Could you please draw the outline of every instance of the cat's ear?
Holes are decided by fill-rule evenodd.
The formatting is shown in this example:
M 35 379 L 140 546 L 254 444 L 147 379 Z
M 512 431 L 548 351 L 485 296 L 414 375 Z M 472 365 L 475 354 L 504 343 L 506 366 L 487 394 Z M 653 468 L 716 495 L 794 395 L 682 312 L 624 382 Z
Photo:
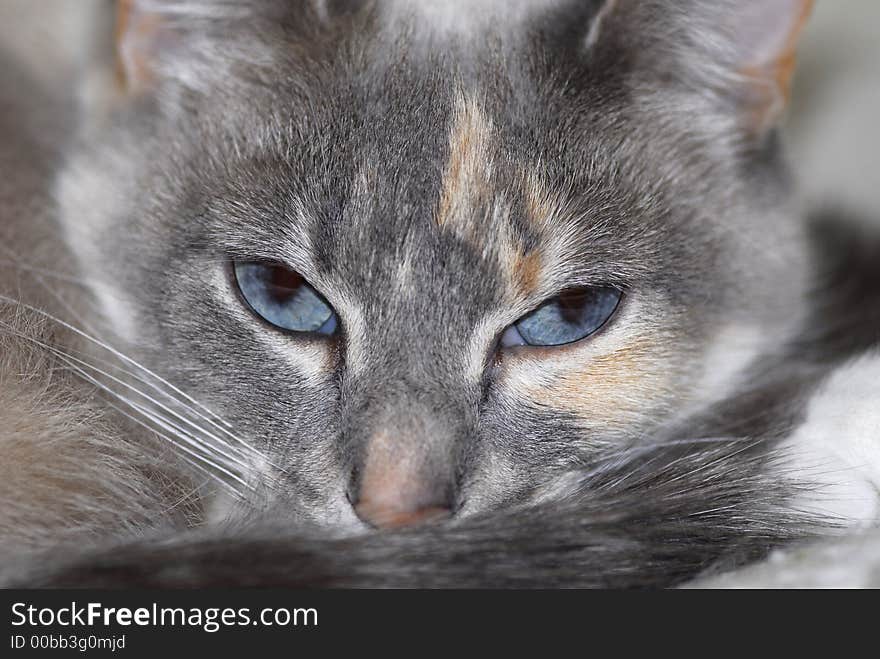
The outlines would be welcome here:
M 792 77 L 795 69 L 796 51 L 800 36 L 812 10 L 813 0 L 745 0 L 731 4 L 725 11 L 727 17 L 722 27 L 729 44 L 730 60 L 723 64 L 731 69 L 727 86 L 732 92 L 732 99 L 739 105 L 746 127 L 756 133 L 762 133 L 777 122 L 788 102 Z
M 196 86 L 213 71 L 217 70 L 223 61 L 224 46 L 232 50 L 236 44 L 230 36 L 227 44 L 222 43 L 226 34 L 233 33 L 234 21 L 244 15 L 250 5 L 246 3 L 231 3 L 225 0 L 116 0 L 115 54 L 117 83 L 124 92 L 134 95 L 155 90 L 165 82 L 170 81 Z
M 597 45 L 605 27 L 605 19 L 615 11 L 618 0 L 601 0 L 600 2 L 594 3 L 588 7 L 589 11 L 587 23 L 588 25 L 588 31 L 585 39 L 584 46 L 588 51 L 593 49 Z
M 670 3 L 653 0 L 601 0 L 591 4 L 587 33 L 580 43 L 590 52 L 603 54 L 602 64 L 613 66 L 623 51 L 631 55 L 635 51 L 640 67 L 648 66 L 667 80 L 671 77 L 680 79 L 700 93 L 716 92 L 739 113 L 744 128 L 761 134 L 778 120 L 787 103 L 799 38 L 812 9 L 813 0 L 727 0 L 716 2 L 693 0 Z
M 166 22 L 167 18 L 154 0 L 116 0 L 116 20 L 115 45 L 117 82 L 123 91 L 134 94 L 140 93 L 155 86 L 158 70 L 158 57 L 163 47 L 173 47 L 173 34 L 168 33 Z

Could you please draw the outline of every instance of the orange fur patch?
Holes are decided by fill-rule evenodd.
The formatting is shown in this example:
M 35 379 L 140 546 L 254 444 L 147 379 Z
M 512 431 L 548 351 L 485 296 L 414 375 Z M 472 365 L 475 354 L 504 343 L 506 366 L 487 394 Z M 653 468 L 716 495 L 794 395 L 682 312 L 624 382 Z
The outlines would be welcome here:
M 482 205 L 488 201 L 491 194 L 491 156 L 492 124 L 473 98 L 460 98 L 457 104 L 449 137 L 450 156 L 444 175 L 436 218 L 438 226 L 455 230 L 459 235 L 475 237 L 478 228 L 476 215 Z
M 524 169 L 521 176 L 521 181 L 526 219 L 543 238 L 542 245 L 548 245 L 552 236 L 552 219 L 564 215 L 564 203 L 561 197 L 547 186 L 537 172 Z M 524 296 L 536 295 L 540 287 L 544 268 L 548 266 L 545 249 L 537 249 L 527 253 L 517 252 L 513 258 L 511 270 L 513 287 Z
M 755 93 L 758 100 L 749 122 L 754 131 L 760 133 L 781 113 L 790 100 L 791 84 L 796 66 L 798 42 L 812 12 L 815 0 L 800 0 L 800 11 L 794 21 L 781 49 L 775 58 L 767 62 L 761 62 L 745 67 L 739 74 L 756 83 Z
M 536 173 L 530 173 L 525 176 L 524 185 L 527 217 L 533 225 L 540 229 L 545 229 L 551 219 L 559 214 L 563 205 L 558 195 L 550 190 Z
M 670 345 L 660 337 L 643 335 L 636 337 L 623 346 L 592 358 L 578 359 L 573 352 L 578 348 L 560 349 L 566 354 L 537 352 L 528 362 L 515 365 L 516 388 L 519 394 L 540 405 L 569 412 L 581 421 L 586 429 L 593 429 L 606 435 L 617 430 L 631 430 L 655 417 L 656 413 L 679 399 L 679 369 L 670 356 Z
M 796 63 L 797 46 L 802 32 L 805 27 L 812 12 L 815 0 L 803 0 L 799 16 L 794 23 L 791 31 L 787 38 L 785 47 L 774 67 L 774 77 L 787 102 L 790 97 L 790 88 Z
M 527 254 L 519 253 L 515 257 L 512 269 L 515 279 L 515 286 L 519 293 L 525 296 L 533 295 L 538 290 L 541 280 L 543 261 L 542 254 L 536 250 Z
M 116 44 L 116 70 L 117 82 L 121 89 L 128 91 L 136 91 L 151 84 L 154 80 L 154 74 L 150 65 L 150 61 L 148 44 L 152 43 L 160 29 L 160 18 L 153 14 L 145 14 L 134 7 L 134 0 L 119 0 L 117 7 L 115 36 Z

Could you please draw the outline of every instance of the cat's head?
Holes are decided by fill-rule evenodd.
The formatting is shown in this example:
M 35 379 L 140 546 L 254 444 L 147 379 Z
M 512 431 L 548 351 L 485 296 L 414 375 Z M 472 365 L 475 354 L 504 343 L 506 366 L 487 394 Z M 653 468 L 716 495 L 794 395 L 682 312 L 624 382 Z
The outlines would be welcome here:
M 113 335 L 128 354 L 223 416 L 233 433 L 267 458 L 240 471 L 243 479 L 316 520 L 356 523 L 355 513 L 376 526 L 410 523 L 437 514 L 468 514 L 521 499 L 552 477 L 604 451 L 639 439 L 723 392 L 763 344 L 796 316 L 803 271 L 801 238 L 779 153 L 776 126 L 791 73 L 794 42 L 810 3 L 800 0 L 749 3 L 645 0 L 495 2 L 131 0 L 120 4 L 114 79 L 88 111 L 81 138 L 59 187 L 67 236 L 91 281 Z

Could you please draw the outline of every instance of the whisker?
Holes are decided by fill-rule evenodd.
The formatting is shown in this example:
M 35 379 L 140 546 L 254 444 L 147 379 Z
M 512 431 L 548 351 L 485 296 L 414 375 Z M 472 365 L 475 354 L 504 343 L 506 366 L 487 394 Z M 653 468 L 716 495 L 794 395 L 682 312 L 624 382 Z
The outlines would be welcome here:
M 145 397 L 155 404 L 184 420 L 187 424 L 201 431 L 221 445 L 236 453 L 245 457 L 250 454 L 276 469 L 281 469 L 278 465 L 273 464 L 269 459 L 253 446 L 239 439 L 230 432 L 214 424 L 191 406 L 171 395 L 156 384 L 142 377 L 138 374 L 115 363 L 78 350 L 66 349 L 65 353 L 69 356 L 80 355 L 126 376 L 150 388 L 171 403 L 180 406 L 184 412 L 193 414 L 197 419 L 207 421 L 214 428 L 225 435 L 233 438 L 239 446 L 234 446 L 227 441 L 177 414 L 174 410 L 169 408 L 162 403 L 149 397 L 141 391 L 129 384 L 96 367 L 91 363 L 78 360 L 83 364 Z M 53 346 L 44 346 L 51 351 Z
M 222 423 L 230 429 L 231 425 L 211 410 L 157 374 L 114 348 L 108 344 L 94 337 L 45 311 L 16 299 L 0 294 L 0 300 L 18 306 L 57 323 L 93 344 L 104 349 L 125 362 L 139 369 L 171 389 L 176 393 L 182 396 L 188 401 Z M 233 435 L 231 436 L 243 445 L 247 443 Z M 212 423 L 211 419 L 205 419 Z
M 161 431 L 111 402 L 106 403 L 125 418 L 152 432 L 186 454 L 183 458 L 190 457 L 225 475 L 249 489 L 254 489 L 251 485 L 222 466 L 182 444 L 173 437 Z M 161 426 L 160 422 L 155 419 L 153 415 L 140 406 L 117 394 L 76 366 L 70 366 L 76 371 L 87 381 L 108 393 L 127 406 L 144 416 L 149 421 Z M 190 465 L 198 469 L 226 488 L 238 498 L 244 498 L 242 494 L 229 483 L 202 465 L 187 459 Z
M 153 400 L 135 389 L 80 360 L 66 356 L 62 352 L 55 350 L 54 354 L 71 368 L 84 377 L 88 377 L 88 381 L 146 416 L 148 415 L 155 423 L 159 424 L 166 430 L 174 433 L 189 444 L 198 448 L 205 449 L 213 453 L 218 457 L 237 464 L 245 469 L 250 467 L 246 464 L 232 455 L 224 453 L 215 447 L 187 431 L 164 415 L 143 406 L 125 397 L 86 373 L 83 369 L 76 365 L 78 363 L 116 381 L 132 390 L 136 394 L 155 404 Z
M 181 443 L 183 441 L 192 446 L 203 451 L 207 449 L 227 460 L 233 457 L 224 455 L 209 444 L 187 432 L 162 415 L 135 402 L 110 388 L 89 373 L 76 363 L 81 364 L 115 380 L 113 377 L 81 360 L 66 354 L 62 350 L 16 331 L 6 323 L 0 320 L 0 325 L 14 332 L 22 338 L 52 353 L 70 369 L 87 382 L 108 394 L 165 431 L 163 432 L 108 401 L 108 405 L 126 418 L 142 427 L 146 428 L 194 459 L 202 462 L 249 489 L 255 488 L 209 456 L 194 451 Z M 243 498 L 241 493 L 214 473 L 185 456 L 181 456 L 191 465 L 225 486 L 239 498 Z M 135 393 L 149 400 L 146 396 L 134 389 Z M 124 386 L 128 386 L 125 382 L 118 381 Z M 246 469 L 247 465 L 239 461 Z
M 5 252 L 10 255 L 8 259 L 0 259 L 0 265 L 12 267 L 22 271 L 55 279 L 86 288 L 90 287 L 87 279 L 77 277 L 72 274 L 63 273 L 49 269 L 40 267 L 30 266 L 15 258 L 13 253 L 9 247 L 5 245 L 0 245 Z
M 78 366 L 71 362 L 67 362 L 68 366 L 89 382 L 114 398 L 145 417 L 168 432 L 174 432 L 173 428 L 158 413 L 145 407 L 113 390 Z M 234 479 L 240 478 L 217 462 L 210 460 L 208 455 L 198 454 L 198 457 Z M 190 435 L 176 433 L 175 435 L 195 448 L 205 447 L 204 445 Z M 63 361 L 67 361 L 63 356 L 58 356 Z M 182 445 L 176 443 L 177 446 L 186 450 Z M 186 451 L 195 457 L 197 454 Z M 245 481 L 240 482 L 246 485 Z
M 17 333 L 22 338 L 44 349 L 62 359 L 69 365 L 73 362 L 83 367 L 88 368 L 101 375 L 135 393 L 164 411 L 168 412 L 196 430 L 200 431 L 218 443 L 236 453 L 243 456 L 244 454 L 239 448 L 231 445 L 215 435 L 205 430 L 185 417 L 128 383 L 118 378 L 90 363 L 74 356 L 73 351 L 66 351 L 29 336 Z M 217 447 L 202 441 L 206 447 L 231 460 L 236 460 L 234 455 L 222 452 Z M 0 325 L 14 332 L 16 330 L 0 320 Z M 239 461 L 240 465 L 246 468 L 249 466 Z M 184 430 L 176 426 L 182 432 Z
M 167 431 L 172 432 L 183 440 L 196 448 L 206 450 L 212 454 L 215 458 L 230 462 L 230 469 L 235 465 L 247 470 L 249 465 L 231 456 L 226 455 L 215 450 L 211 445 L 207 444 L 181 427 L 165 416 L 149 408 L 131 401 L 128 401 L 131 407 L 145 415 L 149 415 L 152 420 Z
M 179 446 L 175 440 L 158 431 L 143 420 L 136 417 L 113 403 L 108 401 L 106 404 L 122 416 L 137 425 L 144 428 L 153 433 L 158 437 L 166 441 L 176 448 L 180 448 L 186 454 L 178 456 L 186 462 L 186 463 L 209 478 L 211 482 L 216 483 L 237 498 L 244 499 L 243 495 L 229 483 L 198 461 L 204 462 L 211 467 L 215 466 L 209 461 L 196 455 L 195 460 L 188 457 L 186 449 Z
M 71 360 L 84 367 L 88 368 L 122 386 L 151 403 L 163 411 L 167 412 L 195 430 L 205 434 L 208 438 L 213 440 L 221 446 L 226 447 L 242 456 L 242 451 L 236 447 L 230 445 L 220 438 L 205 430 L 182 415 L 133 386 L 97 367 L 51 346 L 44 346 L 58 356 L 66 361 Z M 198 440 L 207 448 L 221 456 L 237 463 L 246 469 L 252 466 L 243 462 L 232 453 L 224 452 L 212 444 Z M 184 431 L 178 424 L 172 424 L 181 432 L 186 432 L 191 435 L 188 431 Z M 169 418 L 168 423 L 173 423 Z
M 211 415 L 213 419 L 184 404 L 154 384 L 138 378 L 143 382 L 167 398 L 182 406 L 189 408 L 195 416 L 206 422 L 254 455 L 258 456 L 260 460 L 280 471 L 281 467 L 274 463 L 250 444 L 237 436 L 229 430 L 232 426 L 218 415 L 183 391 L 154 372 L 104 342 L 45 311 L 4 295 L 0 294 L 0 300 L 24 308 L 61 325 L 95 345 L 105 350 L 166 386 L 205 412 Z M 214 419 L 220 422 L 223 426 L 219 425 Z
M 71 304 L 60 295 L 45 279 L 43 275 L 35 272 L 33 277 L 38 284 L 70 315 L 72 319 L 79 323 L 85 330 L 95 335 L 99 334 L 91 324 L 90 324 L 73 308 Z M 10 249 L 5 246 L 0 246 L 5 250 Z M 21 265 L 18 267 L 23 269 Z

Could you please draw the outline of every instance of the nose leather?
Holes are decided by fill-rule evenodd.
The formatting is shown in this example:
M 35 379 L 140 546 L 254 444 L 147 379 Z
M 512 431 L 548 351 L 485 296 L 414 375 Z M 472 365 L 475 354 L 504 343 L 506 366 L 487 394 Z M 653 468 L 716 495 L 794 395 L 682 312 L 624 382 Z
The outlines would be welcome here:
M 369 501 L 358 504 L 355 509 L 360 518 L 371 526 L 381 529 L 394 529 L 417 525 L 423 523 L 445 519 L 451 516 L 451 510 L 446 507 L 430 507 L 412 511 L 401 511 L 390 507 L 378 506 Z
M 388 529 L 404 527 L 450 517 L 451 509 L 448 496 L 450 480 L 446 469 L 426 451 L 424 442 L 417 437 L 391 434 L 383 431 L 374 435 L 368 443 L 360 475 L 355 511 L 362 520 L 375 528 Z

